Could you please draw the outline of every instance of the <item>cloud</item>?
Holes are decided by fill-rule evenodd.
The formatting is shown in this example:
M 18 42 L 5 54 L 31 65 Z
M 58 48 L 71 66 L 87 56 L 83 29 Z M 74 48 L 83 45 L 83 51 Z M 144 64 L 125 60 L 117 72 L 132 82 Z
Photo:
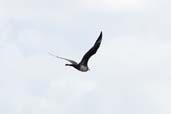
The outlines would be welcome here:
M 123 12 L 131 11 L 140 10 L 144 7 L 145 3 L 145 0 L 92 0 L 94 1 L 90 0 L 82 0 L 81 3 L 82 1 L 82 5 L 88 9 L 89 9 L 89 8 L 97 11 L 99 10 L 101 12 L 105 11 L 112 12 L 120 12 L 125 11 Z
M 0 16 L 4 16 L 8 18 L 31 18 L 35 17 L 37 18 L 41 17 L 42 19 L 45 18 L 49 17 L 50 18 L 54 18 L 61 21 L 66 19 L 72 20 L 73 15 L 77 15 L 81 14 L 86 11 L 90 12 L 98 12 L 96 11 L 103 12 L 126 12 L 130 11 L 133 12 L 137 12 L 142 11 L 142 10 L 145 6 L 147 1 L 145 0 L 100 0 L 92 0 L 94 1 L 88 0 L 82 0 L 78 1 L 74 0 L 72 2 L 70 1 L 63 1 L 49 0 L 48 2 L 45 0 L 23 0 L 25 1 L 19 0 L 14 0 L 16 1 L 8 0 L 1 0 L 0 3 Z M 40 3 L 41 1 L 41 5 Z
M 78 3 L 75 0 L 71 5 L 67 2 L 62 2 L 57 6 L 62 6 L 56 8 L 56 1 L 44 2 L 40 6 L 40 10 L 38 10 L 40 1 L 28 1 L 24 2 L 19 0 L 11 3 L 7 0 L 7 2 L 2 2 L 1 13 L 0 28 L 1 32 L 0 47 L 0 70 L 0 111 L 4 114 L 52 114 L 56 113 L 65 114 L 111 114 L 115 113 L 120 114 L 152 114 L 150 113 L 165 114 L 170 113 L 170 97 L 171 53 L 170 40 L 163 40 L 163 36 L 169 37 L 170 34 L 164 25 L 169 22 L 165 13 L 159 20 L 157 16 L 151 12 L 146 15 L 141 13 L 133 15 L 129 13 L 122 15 L 106 14 L 106 11 L 117 11 L 138 10 L 143 7 L 144 1 L 109 1 L 82 1 Z M 81 31 L 84 30 L 89 33 L 92 28 L 92 37 L 97 35 L 93 31 L 95 23 L 104 25 L 104 38 L 101 46 L 96 55 L 92 57 L 89 64 L 90 72 L 84 73 L 79 72 L 75 69 L 64 66 L 65 61 L 59 60 L 48 55 L 47 52 L 50 51 L 55 54 L 71 58 L 77 56 L 79 58 L 84 51 L 77 51 L 81 50 L 89 45 L 86 41 L 87 36 L 83 35 Z M 98 13 L 99 16 L 89 15 L 90 12 L 104 11 L 103 13 Z M 73 34 L 73 28 L 76 32 L 78 39 Z M 65 4 L 69 4 L 67 8 L 62 8 Z M 54 15 L 58 17 L 65 16 L 59 19 L 53 17 Z M 90 46 L 94 39 L 93 37 L 90 41 Z M 78 13 L 83 11 L 82 16 Z M 55 12 L 60 11 L 59 15 Z M 150 14 L 151 18 L 146 17 Z M 159 23 L 162 19 L 163 24 Z M 12 8 L 11 4 L 15 4 Z M 75 48 L 71 47 L 75 44 Z M 77 52 L 81 54 L 76 55 Z M 85 28 L 80 30 L 81 27 Z M 79 11 L 76 10 L 78 7 Z
M 12 108 L 13 112 L 33 114 L 35 113 L 40 114 L 57 113 L 66 114 L 71 113 L 75 114 L 84 113 L 97 113 L 101 114 L 108 113 L 129 113 L 133 114 L 142 113 L 149 113 L 159 111 L 158 107 L 161 107 L 164 102 L 165 108 L 160 109 L 161 112 L 168 113 L 170 104 L 165 98 L 165 91 L 168 94 L 170 84 L 168 79 L 170 75 L 170 70 L 169 68 L 171 52 L 169 51 L 171 47 L 167 41 L 167 43 L 144 41 L 135 39 L 131 36 L 129 40 L 122 40 L 122 38 L 118 38 L 103 43 L 98 52 L 91 60 L 90 65 L 91 71 L 87 73 L 81 73 L 71 68 L 63 66 L 63 62 L 47 55 L 48 54 L 41 54 L 24 57 L 19 49 L 16 45 L 6 44 L 7 45 L 0 50 L 4 53 L 1 59 L 1 63 L 0 67 L 4 69 L 1 75 L 1 80 L 4 80 L 1 84 L 1 95 L 4 99 L 1 105 L 5 103 L 4 107 L 9 109 Z M 166 86 L 161 86 L 166 82 L 168 82 Z M 163 91 L 156 91 L 158 87 Z M 152 82 L 156 79 L 155 83 Z
M 161 42 L 158 40 L 153 41 L 136 39 L 129 37 L 129 41 L 128 39 L 117 38 L 109 43 L 102 48 L 101 53 L 98 57 L 100 59 L 95 64 L 98 69 L 100 68 L 102 70 L 96 71 L 100 74 L 105 74 L 102 76 L 97 76 L 99 85 L 101 85 L 97 90 L 98 95 L 99 97 L 98 101 L 104 103 L 98 103 L 103 105 L 99 109 L 107 111 L 107 110 L 111 110 L 111 112 L 130 113 L 140 113 L 145 114 L 153 112 L 164 113 L 169 113 L 171 108 L 167 108 L 170 106 L 170 101 L 167 97 L 170 93 L 169 89 L 168 89 L 171 85 L 169 80 L 170 74 L 171 63 L 170 59 L 171 55 L 170 48 L 171 50 L 170 42 Z M 163 106 L 163 103 L 165 108 L 158 108 Z M 100 100 L 105 98 L 104 102 Z M 118 107 L 117 109 L 113 109 L 113 107 Z M 115 106 L 115 103 L 120 105 Z M 107 51 L 111 49 L 113 51 Z M 107 107 L 106 104 L 110 104 Z M 105 66 L 105 69 L 102 68 Z M 104 108 L 106 105 L 106 109 Z
M 17 113 L 23 113 L 25 112 L 31 114 L 36 112 L 40 113 L 44 110 L 48 110 L 43 113 L 48 113 L 53 111 L 56 112 L 65 111 L 69 105 L 78 98 L 81 98 L 85 94 L 95 89 L 96 85 L 95 82 L 89 80 L 84 78 L 80 78 L 78 73 L 75 77 L 73 74 L 69 75 L 73 69 L 68 72 L 63 72 L 64 65 L 62 63 L 60 68 L 58 62 L 54 61 L 57 59 L 45 54 L 39 55 L 35 55 L 24 57 L 23 55 L 17 46 L 13 44 L 7 44 L 2 47 L 0 52 L 2 53 L 1 59 L 1 63 L 0 68 L 2 68 L 1 77 L 0 77 L 2 82 L 1 85 L 1 89 L 3 100 L 0 105 L 7 103 L 3 107 Z M 8 114 L 10 112 L 4 112 Z M 77 73 L 77 71 L 74 72 Z

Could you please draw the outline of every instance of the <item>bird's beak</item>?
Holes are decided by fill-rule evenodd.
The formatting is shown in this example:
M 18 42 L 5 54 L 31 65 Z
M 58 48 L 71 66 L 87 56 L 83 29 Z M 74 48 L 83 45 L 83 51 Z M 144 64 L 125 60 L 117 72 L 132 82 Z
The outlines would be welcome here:
M 70 64 L 65 64 L 65 66 L 73 66 Z

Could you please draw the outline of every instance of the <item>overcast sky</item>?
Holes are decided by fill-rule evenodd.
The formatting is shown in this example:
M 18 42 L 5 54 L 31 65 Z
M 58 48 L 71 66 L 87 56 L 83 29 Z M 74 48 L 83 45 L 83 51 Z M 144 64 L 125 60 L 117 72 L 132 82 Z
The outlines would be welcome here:
M 171 112 L 171 37 L 171 7 L 170 9 L 171 1 L 167 0 L 71 0 L 18 0 L 0 0 L 0 78 L 0 113 L 3 114 L 170 114 Z M 103 30 L 103 41 L 96 55 L 92 57 L 89 63 L 90 71 L 85 73 L 79 72 L 72 68 L 63 66 L 68 62 L 57 59 L 48 55 L 48 51 L 57 55 L 79 61 L 83 55 L 93 44 L 102 30 Z

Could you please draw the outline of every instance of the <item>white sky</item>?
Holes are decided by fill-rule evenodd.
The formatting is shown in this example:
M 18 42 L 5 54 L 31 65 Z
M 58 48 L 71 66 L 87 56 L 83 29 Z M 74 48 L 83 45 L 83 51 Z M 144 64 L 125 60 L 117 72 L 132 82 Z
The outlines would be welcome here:
M 78 0 L 69 1 L 47 0 L 0 0 L 0 70 L 0 113 L 5 114 L 116 114 L 171 114 L 171 77 L 171 36 L 170 32 L 171 28 L 171 19 L 170 8 L 171 2 L 168 0 Z M 79 61 L 85 52 L 91 47 L 102 29 L 103 32 L 103 40 L 101 46 L 96 55 L 92 57 L 89 63 L 90 71 L 86 73 L 79 72 L 72 68 L 63 66 L 66 62 L 47 55 L 48 51 L 58 55 Z

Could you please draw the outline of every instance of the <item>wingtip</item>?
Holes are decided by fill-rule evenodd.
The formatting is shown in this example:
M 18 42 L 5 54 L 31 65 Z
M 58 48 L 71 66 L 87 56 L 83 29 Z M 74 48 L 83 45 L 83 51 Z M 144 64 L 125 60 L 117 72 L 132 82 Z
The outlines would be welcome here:
M 102 31 L 101 31 L 99 36 L 98 37 L 97 41 L 96 39 L 96 44 L 99 43 L 101 43 L 102 37 Z
M 47 53 L 52 56 L 53 54 L 49 52 Z
M 48 54 L 57 58 L 61 58 L 60 57 L 53 54 L 49 52 L 48 53 Z
M 99 37 L 102 37 L 102 32 L 101 30 Z

